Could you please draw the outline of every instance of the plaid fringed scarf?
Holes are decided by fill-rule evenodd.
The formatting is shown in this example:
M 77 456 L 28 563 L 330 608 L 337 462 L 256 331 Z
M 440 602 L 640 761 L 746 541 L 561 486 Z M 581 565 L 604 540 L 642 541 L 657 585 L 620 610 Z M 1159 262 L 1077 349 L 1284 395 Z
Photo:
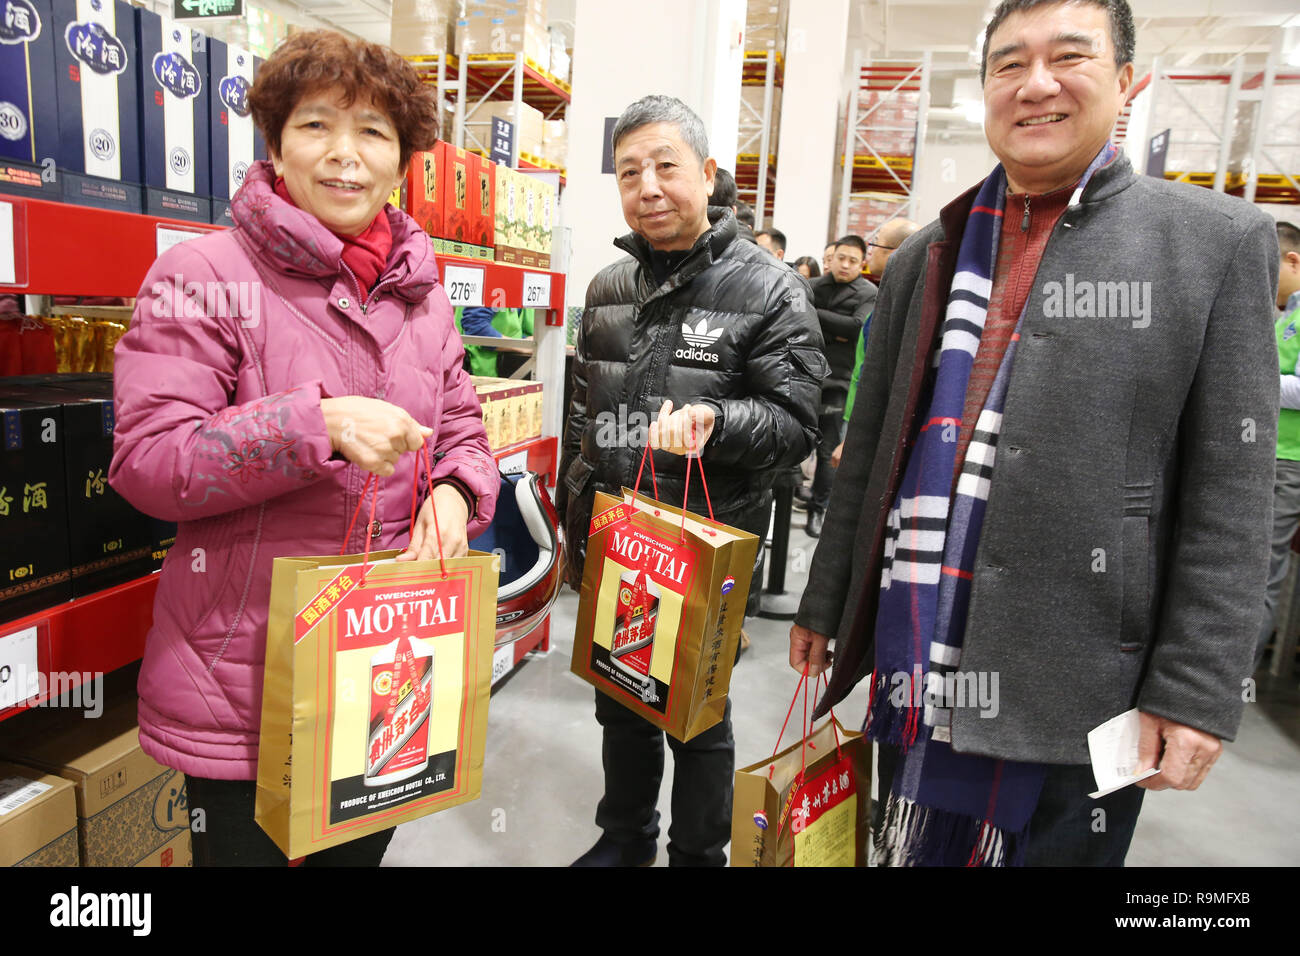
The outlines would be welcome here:
M 972 435 L 954 492 L 952 487 L 961 422 L 969 379 L 985 324 L 1005 206 L 1006 176 L 1000 164 L 980 187 L 966 225 L 947 302 L 938 367 L 929 407 L 890 512 L 875 633 L 875 663 L 866 731 L 871 738 L 902 749 L 886 807 L 884 824 L 875 835 L 878 862 L 890 865 L 1001 866 L 1022 863 L 1030 818 L 1037 802 L 1047 767 L 954 752 L 949 741 L 952 711 L 980 675 L 961 675 L 960 660 L 975 559 L 991 481 L 1005 398 L 1024 315 L 1023 309 Z M 1092 162 L 1072 195 L 1070 206 L 1077 205 L 1091 175 L 1117 155 L 1109 142 Z

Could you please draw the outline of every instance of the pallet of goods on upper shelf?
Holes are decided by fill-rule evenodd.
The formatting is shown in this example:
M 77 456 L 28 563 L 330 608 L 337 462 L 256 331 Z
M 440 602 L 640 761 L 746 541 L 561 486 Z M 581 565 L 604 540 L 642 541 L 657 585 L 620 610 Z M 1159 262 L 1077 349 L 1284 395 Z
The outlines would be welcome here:
M 155 13 L 114 0 L 85 5 L 71 0 L 25 0 L 7 5 L 5 42 L 0 45 L 0 70 L 16 84 L 9 103 L 17 135 L 0 137 L 0 193 L 206 223 L 229 224 L 228 203 L 252 162 L 265 157 L 265 147 L 254 128 L 246 98 L 261 60 L 245 49 L 228 45 Z

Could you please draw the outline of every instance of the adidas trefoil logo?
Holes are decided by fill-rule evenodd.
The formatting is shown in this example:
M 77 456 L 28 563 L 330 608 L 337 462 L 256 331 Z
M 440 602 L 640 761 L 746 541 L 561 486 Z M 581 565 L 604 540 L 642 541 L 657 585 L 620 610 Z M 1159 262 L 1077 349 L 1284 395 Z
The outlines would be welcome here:
M 709 330 L 706 319 L 701 319 L 694 329 L 687 323 L 682 324 L 682 337 L 691 348 L 678 349 L 674 354 L 678 358 L 714 363 L 718 363 L 720 359 L 716 351 L 709 350 L 723 334 L 724 329 Z

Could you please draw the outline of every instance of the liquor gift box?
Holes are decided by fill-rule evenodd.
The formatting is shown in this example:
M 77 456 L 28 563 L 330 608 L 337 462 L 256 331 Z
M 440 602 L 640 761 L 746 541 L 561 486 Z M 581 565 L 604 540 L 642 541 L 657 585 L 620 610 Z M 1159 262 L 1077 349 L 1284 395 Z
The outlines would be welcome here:
M 61 777 L 16 764 L 0 763 L 0 867 L 79 866 L 78 831 L 75 792 L 73 785 Z
M 507 167 L 498 167 L 495 172 L 495 201 L 494 260 L 512 264 L 521 264 L 523 240 L 522 236 L 524 200 L 523 195 L 529 184 L 523 174 Z
M 53 0 L 56 76 L 60 144 L 57 161 L 64 200 L 72 203 L 138 213 L 143 209 L 135 9 L 121 0 Z
M 68 507 L 63 464 L 66 439 L 60 402 L 0 395 L 0 423 L 3 427 L 3 443 L 0 447 L 0 537 L 7 543 L 0 553 L 0 621 L 18 618 L 70 599 L 69 543 L 67 533 Z
M 208 38 L 199 31 L 144 9 L 137 10 L 137 73 L 140 93 L 141 137 L 145 191 L 144 211 L 151 214 L 206 223 L 211 221 L 211 183 L 208 78 Z
M 59 199 L 59 185 L 54 167 L 59 145 L 58 115 L 55 87 L 54 34 L 49 0 L 0 0 L 0 191 L 42 199 Z
M 153 555 L 166 552 L 165 539 L 174 537 L 173 526 L 160 522 L 156 524 L 129 504 L 106 482 L 113 452 L 114 407 L 109 376 L 79 378 L 54 385 L 0 385 L 0 402 L 7 396 L 46 403 L 58 417 L 60 466 L 59 495 L 65 524 L 59 533 L 67 549 L 72 599 L 145 575 L 158 566 Z
M 493 251 L 495 224 L 495 180 L 497 165 L 484 157 L 475 155 L 476 164 L 475 177 L 478 186 L 473 218 L 472 239 L 477 257 L 492 261 L 494 257 Z
M 405 208 L 407 212 L 430 237 L 442 235 L 442 197 L 440 189 L 440 168 L 436 146 L 434 150 L 413 153 L 407 172 Z
M 230 200 L 242 185 L 248 168 L 253 162 L 267 157 L 264 138 L 253 122 L 247 96 L 263 61 L 247 50 L 215 39 L 209 39 L 207 94 L 209 105 L 212 213 L 212 223 L 234 226 L 229 211 Z
M 439 238 L 444 241 L 435 244 L 436 249 L 447 254 L 476 257 L 475 251 L 469 247 L 475 245 L 476 225 L 475 205 L 471 201 L 472 190 L 477 188 L 476 178 L 479 156 L 441 141 L 436 146 L 439 180 L 442 190 L 442 220 Z

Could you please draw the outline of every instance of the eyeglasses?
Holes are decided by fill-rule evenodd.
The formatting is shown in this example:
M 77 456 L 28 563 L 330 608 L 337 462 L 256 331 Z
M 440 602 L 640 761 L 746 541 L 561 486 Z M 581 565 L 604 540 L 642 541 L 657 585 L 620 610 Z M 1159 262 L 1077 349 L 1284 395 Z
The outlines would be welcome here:
M 887 246 L 879 244 L 872 242 L 868 242 L 867 245 L 869 249 L 874 248 L 886 250 L 894 250 L 899 247 L 893 246 Z

